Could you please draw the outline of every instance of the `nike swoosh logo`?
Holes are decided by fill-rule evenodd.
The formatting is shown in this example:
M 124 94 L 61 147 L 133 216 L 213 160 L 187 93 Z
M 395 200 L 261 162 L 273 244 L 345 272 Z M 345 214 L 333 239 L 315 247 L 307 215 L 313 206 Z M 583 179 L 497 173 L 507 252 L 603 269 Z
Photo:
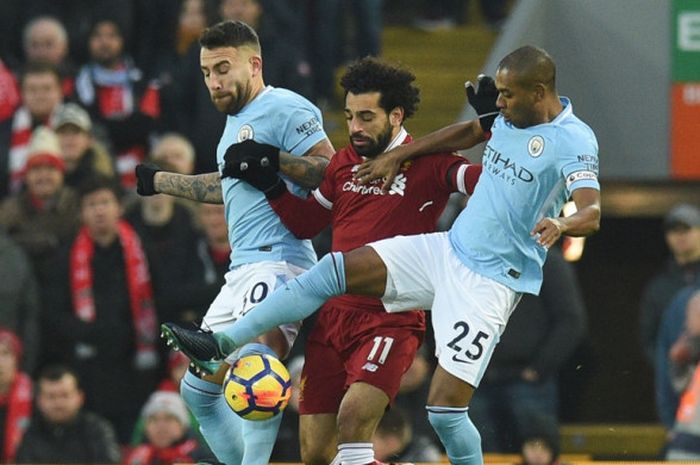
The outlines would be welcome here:
M 472 364 L 473 362 L 473 360 L 465 359 L 459 359 L 456 353 L 454 356 L 453 354 L 452 360 L 461 363 L 468 364 Z
M 429 201 L 425 203 L 419 208 L 419 212 L 421 212 L 427 207 L 433 204 L 435 202 L 431 201 Z

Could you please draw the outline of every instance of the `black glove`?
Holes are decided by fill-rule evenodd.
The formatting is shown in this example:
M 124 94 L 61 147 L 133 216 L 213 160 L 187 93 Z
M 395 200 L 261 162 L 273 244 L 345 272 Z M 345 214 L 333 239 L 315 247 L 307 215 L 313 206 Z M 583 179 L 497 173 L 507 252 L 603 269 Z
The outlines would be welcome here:
M 485 133 L 490 132 L 492 126 L 500 111 L 496 104 L 499 93 L 492 78 L 482 74 L 477 77 L 477 85 L 476 89 L 471 81 L 467 81 L 465 85 L 468 102 L 474 109 L 478 115 L 480 125 Z
M 225 165 L 222 171 L 222 178 L 231 177 L 244 180 L 254 187 L 261 191 L 269 198 L 275 198 L 281 195 L 286 189 L 285 182 L 278 176 L 279 164 L 279 148 L 266 144 L 261 144 L 249 139 L 240 143 L 231 145 L 227 150 L 224 156 Z
M 142 196 L 151 196 L 157 194 L 154 183 L 154 177 L 156 173 L 163 170 L 158 165 L 152 164 L 138 164 L 135 169 L 135 173 L 137 178 L 137 193 Z

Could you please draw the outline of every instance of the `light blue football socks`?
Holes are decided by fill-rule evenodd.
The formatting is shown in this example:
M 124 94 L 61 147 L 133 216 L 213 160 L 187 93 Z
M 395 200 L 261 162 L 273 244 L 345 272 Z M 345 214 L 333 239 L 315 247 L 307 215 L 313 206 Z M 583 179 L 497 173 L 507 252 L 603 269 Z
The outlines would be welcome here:
M 275 443 L 282 418 L 281 413 L 266 421 L 250 421 L 242 419 L 228 406 L 222 393 L 222 386 L 201 379 L 188 371 L 181 383 L 181 395 L 200 424 L 200 429 L 210 448 L 220 462 L 227 464 L 256 465 L 267 465 Z M 267 354 L 277 357 L 276 353 L 266 345 L 258 343 L 251 343 L 244 346 L 239 353 L 239 357 L 256 354 Z
M 243 420 L 228 406 L 222 393 L 222 389 L 220 385 L 203 380 L 188 371 L 183 378 L 180 384 L 181 395 L 187 405 L 200 424 L 200 430 L 211 450 L 219 461 L 226 464 L 238 464 L 242 463 L 244 449 L 243 436 Z
M 429 422 L 438 435 L 445 448 L 449 461 L 453 465 L 483 465 L 483 455 L 481 447 L 481 437 L 478 431 L 468 416 L 468 407 L 461 408 L 432 406 L 427 406 Z
M 259 421 L 254 421 L 242 420 L 242 435 L 245 448 L 243 458 L 241 465 L 267 465 L 276 441 L 279 428 L 282 420 L 283 412 L 267 420 Z M 242 347 L 238 355 L 238 359 L 248 355 L 259 354 L 268 354 L 278 359 L 278 355 L 269 347 L 260 343 L 249 343 Z
M 325 301 L 334 296 L 345 294 L 346 284 L 343 253 L 333 252 L 326 255 L 314 266 L 306 272 L 289 281 L 266 297 L 263 301 L 251 310 L 242 318 L 223 331 L 214 334 L 223 353 L 231 353 L 235 348 L 280 325 L 302 320 L 314 313 Z

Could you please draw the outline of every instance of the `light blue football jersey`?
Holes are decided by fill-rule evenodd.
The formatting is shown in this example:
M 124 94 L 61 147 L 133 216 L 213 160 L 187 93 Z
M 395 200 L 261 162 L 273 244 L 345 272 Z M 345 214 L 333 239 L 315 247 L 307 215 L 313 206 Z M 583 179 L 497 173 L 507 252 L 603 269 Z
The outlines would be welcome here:
M 483 156 L 483 170 L 474 192 L 465 209 L 458 217 L 449 232 L 450 242 L 460 260 L 472 270 L 503 284 L 518 292 L 538 294 L 542 280 L 542 269 L 547 251 L 529 233 L 543 217 L 557 217 L 573 191 L 580 188 L 600 189 L 598 178 L 598 146 L 593 130 L 573 114 L 572 103 L 562 96 L 563 111 L 551 122 L 522 129 L 515 127 L 499 115 L 492 128 L 492 136 L 485 148 Z
M 231 256 L 231 268 L 244 264 L 265 261 L 285 261 L 303 268 L 310 268 L 316 261 L 316 255 L 309 240 L 299 240 L 284 226 L 261 192 L 243 181 L 228 177 L 221 180 L 229 238 L 232 249 Z M 223 168 L 225 152 L 230 145 L 249 139 L 272 145 L 300 157 L 313 146 L 327 137 L 323 129 L 322 115 L 319 109 L 303 97 L 289 90 L 268 86 L 236 115 L 228 116 L 224 131 L 217 147 L 217 161 L 220 173 Z M 297 195 L 305 197 L 308 193 L 301 188 L 288 182 L 289 190 Z

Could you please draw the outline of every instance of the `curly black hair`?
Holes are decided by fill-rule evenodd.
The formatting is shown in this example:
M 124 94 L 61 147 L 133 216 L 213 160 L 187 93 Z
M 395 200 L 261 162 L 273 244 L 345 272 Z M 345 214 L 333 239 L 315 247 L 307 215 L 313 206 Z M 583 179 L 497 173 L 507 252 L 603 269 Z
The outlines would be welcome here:
M 224 47 L 239 47 L 245 45 L 253 46 L 259 50 L 260 46 L 258 35 L 252 27 L 241 21 L 226 20 L 218 23 L 204 30 L 201 35 L 199 41 L 200 46 L 205 48 L 212 49 Z
M 409 71 L 382 61 L 373 57 L 366 57 L 352 63 L 339 81 L 345 92 L 345 96 L 349 92 L 356 94 L 372 92 L 377 92 L 381 93 L 380 106 L 388 113 L 396 107 L 402 107 L 404 111 L 404 119 L 407 119 L 415 113 L 420 99 L 420 90 L 414 85 L 415 75 Z

